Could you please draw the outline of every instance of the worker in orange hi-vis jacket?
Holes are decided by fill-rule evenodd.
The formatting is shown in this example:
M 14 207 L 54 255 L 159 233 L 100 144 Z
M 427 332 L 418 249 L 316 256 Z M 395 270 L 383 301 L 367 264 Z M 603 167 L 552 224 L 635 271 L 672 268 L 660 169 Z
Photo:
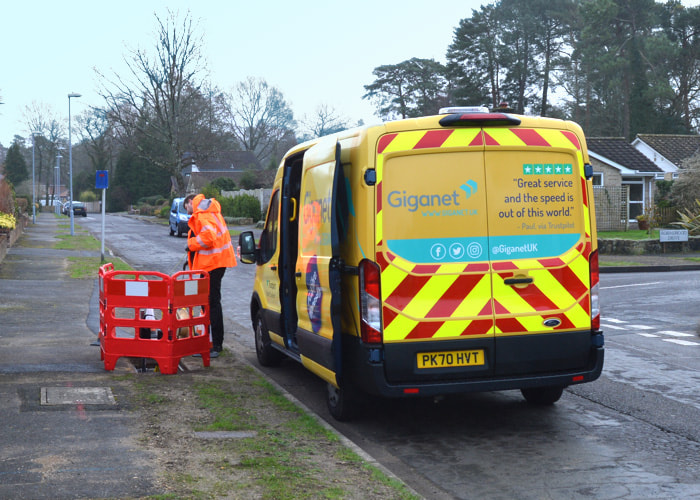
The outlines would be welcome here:
M 221 212 L 221 206 L 214 198 L 206 199 L 203 194 L 188 195 L 184 201 L 184 207 L 191 216 L 188 223 L 190 229 L 187 242 L 188 258 L 188 263 L 190 270 L 203 270 L 209 273 L 210 280 L 209 307 L 212 342 L 211 357 L 217 357 L 222 350 L 224 334 L 223 316 L 221 302 L 221 282 L 227 268 L 236 266 L 236 259 L 229 232 Z

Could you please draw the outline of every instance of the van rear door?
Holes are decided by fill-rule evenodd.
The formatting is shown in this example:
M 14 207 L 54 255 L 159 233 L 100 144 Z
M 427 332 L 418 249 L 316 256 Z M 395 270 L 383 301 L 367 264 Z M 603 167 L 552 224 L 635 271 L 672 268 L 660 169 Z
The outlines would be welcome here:
M 495 328 L 492 307 L 492 288 L 489 261 L 487 196 L 483 146 L 480 128 L 406 131 L 382 136 L 377 145 L 377 188 L 376 239 L 377 261 L 381 270 L 382 309 L 386 375 L 388 380 L 396 382 L 436 377 L 445 378 L 463 378 L 467 372 L 471 377 L 493 374 Z
M 489 258 L 491 262 L 496 343 L 496 375 L 507 375 L 532 372 L 544 368 L 551 370 L 584 367 L 588 360 L 590 345 L 590 279 L 588 258 L 590 253 L 590 227 L 586 186 L 580 142 L 572 132 L 557 129 L 492 127 L 484 129 L 486 187 L 488 196 Z

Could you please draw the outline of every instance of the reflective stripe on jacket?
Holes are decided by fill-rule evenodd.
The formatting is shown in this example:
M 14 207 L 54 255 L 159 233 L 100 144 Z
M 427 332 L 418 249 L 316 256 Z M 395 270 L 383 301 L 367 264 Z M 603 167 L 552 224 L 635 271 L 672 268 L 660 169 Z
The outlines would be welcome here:
M 205 199 L 203 194 L 199 194 L 192 201 L 193 213 L 189 220 L 188 224 L 191 230 L 188 235 L 187 245 L 190 251 L 188 257 L 188 262 L 190 270 L 199 270 L 210 271 L 217 268 L 226 267 L 233 267 L 237 265 L 231 239 L 225 222 L 221 214 L 221 205 L 214 199 Z

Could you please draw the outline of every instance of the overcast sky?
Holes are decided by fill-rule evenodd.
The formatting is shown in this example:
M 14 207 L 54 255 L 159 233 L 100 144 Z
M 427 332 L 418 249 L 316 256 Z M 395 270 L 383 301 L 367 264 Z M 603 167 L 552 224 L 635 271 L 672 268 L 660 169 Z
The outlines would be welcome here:
M 445 53 L 460 19 L 471 16 L 472 9 L 489 2 L 482 0 L 397 1 L 359 0 L 340 2 L 329 0 L 291 0 L 240 1 L 123 0 L 119 2 L 37 0 L 32 2 L 6 1 L 0 7 L 0 96 L 4 104 L 0 106 L 0 143 L 7 147 L 15 134 L 29 136 L 24 113 L 33 103 L 48 108 L 59 120 L 68 121 L 68 92 L 82 93 L 82 98 L 70 100 L 73 117 L 91 107 L 105 104 L 97 94 L 98 80 L 94 68 L 108 75 L 125 72 L 125 60 L 133 49 L 155 50 L 156 14 L 165 21 L 168 9 L 183 16 L 189 10 L 204 39 L 204 51 L 213 86 L 226 90 L 249 76 L 262 78 L 282 92 L 298 120 L 311 116 L 319 105 L 326 104 L 353 124 L 360 119 L 368 123 L 379 121 L 370 102 L 362 99 L 365 86 L 373 81 L 372 69 L 380 65 L 395 64 L 414 57 L 445 61 Z M 684 6 L 698 5 L 700 0 L 684 0 Z

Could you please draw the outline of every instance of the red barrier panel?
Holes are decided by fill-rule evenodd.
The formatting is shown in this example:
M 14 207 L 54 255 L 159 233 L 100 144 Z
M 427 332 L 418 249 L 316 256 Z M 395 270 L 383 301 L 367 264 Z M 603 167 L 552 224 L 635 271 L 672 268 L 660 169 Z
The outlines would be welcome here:
M 99 271 L 100 307 L 100 336 L 101 356 L 106 370 L 113 370 L 119 357 L 151 358 L 157 362 L 162 374 L 176 374 L 180 358 L 200 353 L 205 367 L 210 365 L 209 313 L 208 309 L 209 277 L 207 272 L 180 272 L 171 277 L 162 273 L 143 271 L 115 271 L 112 264 L 104 264 Z

